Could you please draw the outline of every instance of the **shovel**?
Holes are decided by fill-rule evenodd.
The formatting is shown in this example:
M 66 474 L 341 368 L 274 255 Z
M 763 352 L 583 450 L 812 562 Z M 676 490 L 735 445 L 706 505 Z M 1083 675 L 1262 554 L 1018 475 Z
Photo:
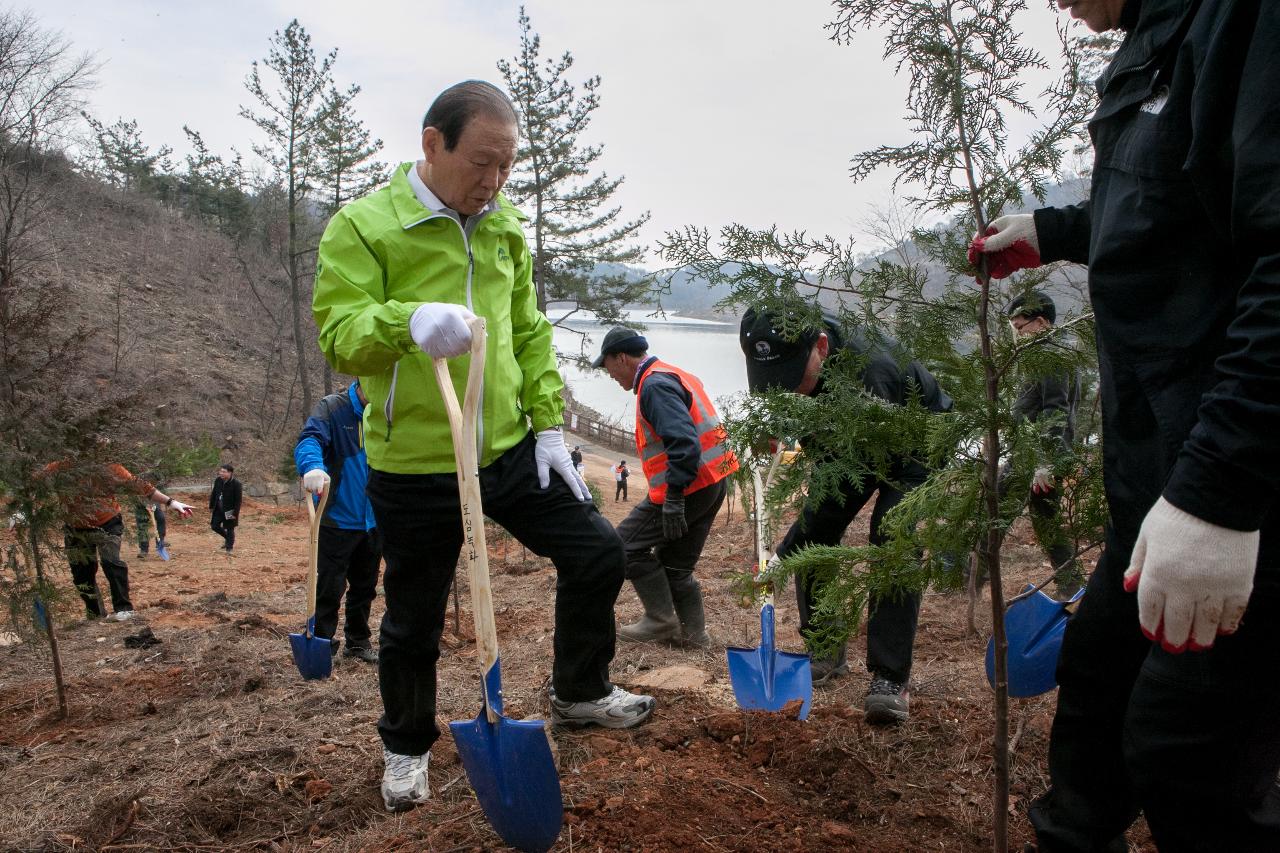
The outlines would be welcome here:
M 807 718 L 812 698 L 812 678 L 809 655 L 776 651 L 772 583 L 767 585 L 760 613 L 761 631 L 761 645 L 754 649 L 731 647 L 726 649 L 728 668 L 735 697 L 740 707 L 746 710 L 777 711 L 799 698 L 803 702 L 797 718 Z M 758 470 L 753 470 L 755 529 L 757 560 L 754 574 L 757 579 L 764 572 L 767 560 L 764 544 L 763 513 L 763 488 Z
M 159 535 L 159 531 L 154 511 L 148 503 L 146 509 L 152 525 L 152 529 L 156 531 L 156 553 L 164 561 L 169 561 L 171 556 L 167 547 Z
M 449 723 L 451 731 L 468 777 L 487 820 L 506 844 L 529 853 L 544 853 L 556 842 L 563 822 L 563 808 L 559 778 L 542 720 L 510 720 L 503 716 L 500 662 L 490 583 L 477 454 L 477 417 L 485 360 L 485 319 L 471 320 L 472 341 L 464 407 L 460 408 L 445 358 L 432 361 L 451 430 L 459 485 L 464 555 L 466 559 L 478 651 L 481 659 L 483 706 L 475 720 Z
M 1037 590 L 1008 606 L 1005 615 L 1005 625 L 1008 648 L 1008 692 L 1011 697 L 1019 698 L 1036 696 L 1056 688 L 1056 666 L 1068 618 L 1084 594 L 1084 590 L 1080 590 L 1067 602 L 1055 600 L 1042 591 Z M 988 643 L 986 657 L 986 669 L 989 682 L 994 686 L 994 637 Z M 1024 595 L 1035 587 L 1029 586 L 1023 591 Z
M 319 528 L 328 496 L 327 490 L 320 494 L 319 508 L 317 509 L 310 495 L 305 496 L 310 518 L 310 554 L 306 605 L 307 619 L 303 633 L 290 633 L 289 638 L 295 663 L 304 679 L 312 680 L 329 678 L 332 670 L 332 644 L 329 638 L 316 637 L 315 632 L 315 617 L 318 559 Z

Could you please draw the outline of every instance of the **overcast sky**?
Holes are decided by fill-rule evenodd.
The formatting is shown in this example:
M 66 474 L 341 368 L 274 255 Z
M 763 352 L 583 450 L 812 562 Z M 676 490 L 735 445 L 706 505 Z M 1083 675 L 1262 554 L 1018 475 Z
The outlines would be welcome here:
M 904 143 L 909 137 L 901 113 L 906 84 L 882 58 L 879 34 L 866 33 L 852 46 L 835 45 L 824 30 L 834 11 L 826 0 L 529 0 L 525 5 L 546 57 L 570 51 L 575 59 L 570 80 L 600 74 L 602 102 L 584 138 L 604 144 L 603 169 L 627 179 L 616 196 L 626 215 L 653 214 L 642 238 L 650 244 L 684 223 L 716 228 L 731 222 L 840 236 L 857 235 L 871 205 L 888 202 L 891 175 L 882 174 L 855 186 L 846 174 L 855 153 L 878 145 Z M 251 101 L 243 85 L 252 60 L 265 58 L 271 34 L 298 16 L 319 54 L 337 46 L 336 79 L 362 86 L 357 112 L 385 145 L 381 159 L 398 162 L 418 158 L 420 119 L 433 96 L 454 82 L 474 76 L 502 84 L 494 63 L 517 52 L 517 0 L 367 0 L 361 3 L 224 0 L 220 3 L 141 0 L 60 0 L 34 7 L 40 20 L 104 63 L 90 109 L 101 120 L 137 119 L 146 140 L 185 152 L 183 123 L 201 132 L 213 151 L 226 154 L 233 145 L 248 155 L 255 131 L 237 112 Z M 1054 13 L 1033 0 L 1025 19 L 1029 42 L 1047 51 L 1055 51 Z M 651 253 L 645 265 L 660 266 Z

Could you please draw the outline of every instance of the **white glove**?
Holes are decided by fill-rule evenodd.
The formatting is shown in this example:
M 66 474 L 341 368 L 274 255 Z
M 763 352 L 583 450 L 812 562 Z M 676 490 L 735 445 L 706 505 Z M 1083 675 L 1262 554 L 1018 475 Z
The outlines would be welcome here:
M 555 427 L 536 433 L 535 458 L 540 488 L 545 489 L 550 485 L 550 471 L 553 467 L 565 481 L 578 500 L 590 500 L 590 492 L 580 473 L 575 469 L 564 442 L 563 434 L 559 427 Z
M 1031 488 L 1032 492 L 1037 495 L 1046 494 L 1054 490 L 1054 480 L 1051 471 L 1048 467 L 1037 467 L 1034 473 Z
M 189 506 L 175 499 L 171 499 L 171 501 L 166 508 L 176 512 L 182 517 L 189 517 L 192 513 L 192 508 Z
M 318 495 L 322 494 L 328 487 L 331 481 L 330 475 L 322 469 L 316 468 L 305 473 L 302 479 L 303 489 L 313 494 Z
M 1040 250 L 1033 214 L 1014 214 L 999 217 L 988 224 L 988 231 L 995 230 L 984 240 L 984 251 L 990 253 L 1004 250 L 1020 240 L 1025 241 L 1038 254 Z
M 775 553 L 766 561 L 765 570 L 764 569 L 765 574 L 770 574 L 780 566 L 781 562 L 781 558 Z
M 471 345 L 471 332 L 468 323 L 475 315 L 464 306 L 448 303 L 424 303 L 415 310 L 409 321 L 410 334 L 415 343 L 432 358 L 450 358 L 467 353 Z
M 1239 531 L 1214 525 L 1177 508 L 1161 497 L 1143 520 L 1124 581 L 1126 592 L 1137 590 L 1140 622 L 1143 632 L 1150 639 L 1159 641 L 1167 652 L 1208 649 L 1218 635 L 1237 631 L 1252 589 L 1259 545 L 1260 531 Z
M 18 511 L 11 514 L 8 520 L 8 529 L 12 530 L 26 525 L 27 521 L 25 514 L 19 511 Z

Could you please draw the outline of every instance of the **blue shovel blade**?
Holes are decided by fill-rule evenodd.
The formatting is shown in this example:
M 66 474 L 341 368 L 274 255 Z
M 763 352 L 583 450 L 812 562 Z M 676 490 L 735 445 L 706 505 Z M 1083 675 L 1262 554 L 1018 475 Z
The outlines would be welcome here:
M 162 540 L 156 539 L 156 552 L 160 558 L 165 561 L 170 561 L 170 554 L 166 544 Z
M 39 631 L 43 632 L 48 630 L 48 621 L 46 608 L 42 600 L 38 597 L 33 599 L 32 610 L 32 616 L 33 626 Z
M 527 853 L 544 853 L 552 847 L 559 836 L 563 820 L 563 808 L 559 778 L 542 720 L 512 720 L 501 716 L 491 725 L 483 708 L 474 720 L 450 723 L 450 729 L 468 777 L 486 817 L 495 831 L 506 844 Z
M 305 633 L 300 634 L 290 633 L 289 638 L 295 664 L 304 679 L 313 680 L 329 678 L 332 670 L 332 645 L 329 639 L 315 636 L 315 619 L 314 614 L 307 622 Z
M 728 669 L 735 697 L 740 707 L 746 710 L 777 711 L 797 699 L 803 700 L 798 719 L 806 719 L 810 709 L 812 694 L 811 662 L 808 655 L 776 651 L 773 641 L 773 611 L 771 606 L 765 606 L 761 611 L 762 635 L 760 647 L 753 649 L 731 647 L 726 649 Z
M 1005 617 L 1005 624 L 1008 653 L 1007 669 L 1009 696 L 1017 698 L 1030 697 L 1048 692 L 1056 687 L 1056 666 L 1069 615 L 1065 604 L 1040 591 L 1008 607 Z M 987 643 L 986 668 L 988 680 L 994 687 L 994 637 Z M 1078 599 L 1084 592 L 1079 592 L 1072 600 Z

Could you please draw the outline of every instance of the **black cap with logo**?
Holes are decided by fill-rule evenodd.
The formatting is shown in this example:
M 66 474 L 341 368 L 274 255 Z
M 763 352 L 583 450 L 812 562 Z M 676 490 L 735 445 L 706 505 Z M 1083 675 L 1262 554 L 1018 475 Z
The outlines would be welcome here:
M 757 312 L 754 308 L 748 310 L 742 319 L 740 327 L 740 345 L 745 356 L 749 389 L 753 391 L 763 391 L 772 388 L 793 392 L 802 382 L 812 349 L 820 334 L 820 330 L 808 330 L 796 337 L 784 337 L 772 316 L 764 312 Z
M 636 330 L 621 326 L 616 326 L 607 333 L 602 343 L 600 354 L 592 363 L 593 368 L 603 367 L 605 358 L 611 354 L 621 352 L 632 354 L 639 354 L 648 350 L 648 340 Z

